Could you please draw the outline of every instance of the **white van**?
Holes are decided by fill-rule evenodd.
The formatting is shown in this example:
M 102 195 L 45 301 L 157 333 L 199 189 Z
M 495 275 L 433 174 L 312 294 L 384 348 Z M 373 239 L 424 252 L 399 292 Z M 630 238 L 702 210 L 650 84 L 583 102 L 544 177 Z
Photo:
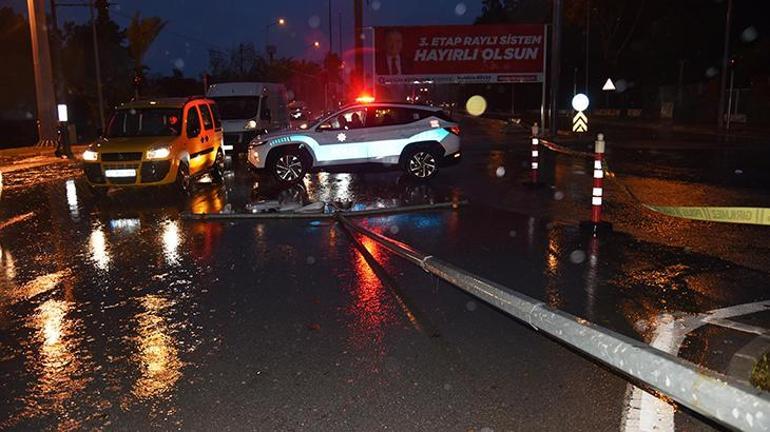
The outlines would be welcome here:
M 225 82 L 211 85 L 208 90 L 207 97 L 215 100 L 220 112 L 224 134 L 224 149 L 227 154 L 245 152 L 250 141 L 258 134 L 288 129 L 290 125 L 286 87 L 282 84 L 253 82 Z

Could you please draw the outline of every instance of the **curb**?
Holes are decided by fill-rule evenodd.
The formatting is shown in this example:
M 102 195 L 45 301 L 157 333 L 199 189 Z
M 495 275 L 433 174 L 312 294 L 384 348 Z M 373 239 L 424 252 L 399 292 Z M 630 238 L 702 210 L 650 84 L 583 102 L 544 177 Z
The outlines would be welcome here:
M 751 374 L 754 366 L 759 360 L 762 355 L 770 350 L 770 334 L 764 334 L 753 339 L 734 354 L 728 365 L 727 374 L 733 377 L 740 382 L 750 385 Z

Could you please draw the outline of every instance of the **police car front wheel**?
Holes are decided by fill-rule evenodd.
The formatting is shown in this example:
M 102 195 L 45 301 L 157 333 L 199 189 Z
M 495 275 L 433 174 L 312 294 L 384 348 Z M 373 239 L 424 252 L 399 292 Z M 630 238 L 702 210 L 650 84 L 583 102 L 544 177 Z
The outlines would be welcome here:
M 292 150 L 283 152 L 272 159 L 270 165 L 270 169 L 274 177 L 281 182 L 291 183 L 299 181 L 304 176 L 307 171 L 307 167 L 300 153 Z
M 404 168 L 409 175 L 417 179 L 426 180 L 432 178 L 438 172 L 438 159 L 434 153 L 427 149 L 416 149 L 410 151 L 406 156 Z

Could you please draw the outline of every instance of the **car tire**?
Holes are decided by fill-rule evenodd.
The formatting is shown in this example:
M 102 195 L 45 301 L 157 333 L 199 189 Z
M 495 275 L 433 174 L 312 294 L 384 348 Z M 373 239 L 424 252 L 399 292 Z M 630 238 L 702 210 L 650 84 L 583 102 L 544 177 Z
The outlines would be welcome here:
M 217 154 L 213 165 L 210 170 L 210 174 L 212 178 L 213 183 L 219 184 L 223 183 L 225 174 L 226 167 L 226 163 L 224 154 L 221 148 L 217 150 Z
M 418 147 L 407 150 L 403 158 L 403 170 L 412 178 L 420 180 L 428 180 L 435 176 L 439 168 L 439 157 L 435 151 L 424 147 Z
M 288 149 L 281 152 L 274 156 L 271 156 L 267 164 L 270 171 L 274 178 L 280 182 L 288 184 L 299 182 L 304 177 L 308 170 L 309 165 L 305 156 L 300 150 Z
M 187 196 L 191 194 L 193 187 L 193 180 L 190 174 L 189 169 L 189 165 L 185 161 L 180 161 L 176 176 L 175 185 L 177 192 L 183 196 Z

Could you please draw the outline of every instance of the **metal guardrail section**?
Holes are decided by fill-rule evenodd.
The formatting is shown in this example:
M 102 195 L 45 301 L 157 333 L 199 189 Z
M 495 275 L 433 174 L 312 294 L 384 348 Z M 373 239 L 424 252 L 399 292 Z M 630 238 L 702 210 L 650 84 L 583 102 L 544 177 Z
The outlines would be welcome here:
M 635 340 L 549 306 L 540 301 L 469 273 L 438 258 L 421 252 L 410 246 L 364 228 L 349 221 L 340 213 L 335 218 L 349 229 L 372 239 L 390 251 L 419 266 L 427 272 L 433 274 L 538 330 L 544 332 L 564 344 L 580 351 L 623 375 L 628 376 L 697 413 L 730 428 L 749 431 L 770 431 L 770 401 L 767 394 L 739 383 L 732 379 L 656 349 L 640 341 Z

